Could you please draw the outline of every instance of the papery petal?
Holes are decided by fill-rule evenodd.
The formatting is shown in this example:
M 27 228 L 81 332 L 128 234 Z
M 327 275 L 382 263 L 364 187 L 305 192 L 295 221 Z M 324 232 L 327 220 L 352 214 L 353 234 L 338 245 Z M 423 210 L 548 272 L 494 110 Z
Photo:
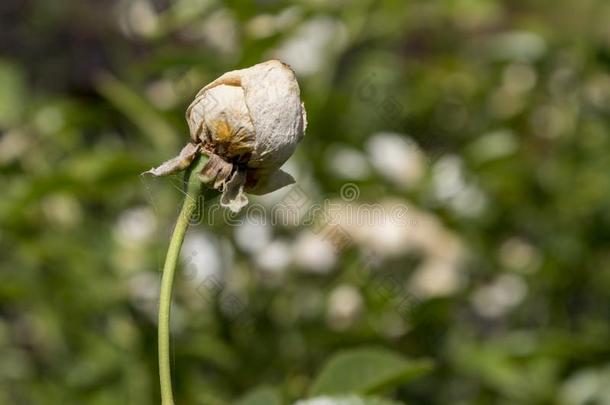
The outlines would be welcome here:
M 244 187 L 246 180 L 246 173 L 242 170 L 236 170 L 230 180 L 225 183 L 224 191 L 223 191 L 220 202 L 222 207 L 228 208 L 235 213 L 239 212 L 242 208 L 248 204 L 248 199 L 244 192 Z
M 247 192 L 254 195 L 261 195 L 269 193 L 291 184 L 295 183 L 293 176 L 286 172 L 278 168 L 277 170 L 258 176 L 254 185 L 250 187 L 246 187 Z
M 294 73 L 290 67 L 277 60 L 272 60 L 254 66 L 244 71 L 241 80 L 241 85 L 244 90 L 246 103 L 256 135 L 256 143 L 253 155 L 249 165 L 253 167 L 278 168 L 292 155 L 298 143 L 303 138 L 304 124 L 303 108 L 300 98 L 300 90 Z
M 203 141 L 213 146 L 216 152 L 226 159 L 247 154 L 253 151 L 255 143 L 255 133 L 245 101 L 244 90 L 240 87 L 220 85 L 207 91 L 197 98 L 188 109 L 187 118 L 191 134 L 198 138 L 196 142 Z
M 200 146 L 199 144 L 188 143 L 181 151 L 179 155 L 163 163 L 159 166 L 151 169 L 143 174 L 151 174 L 155 176 L 163 176 L 179 172 L 186 169 L 191 163 L 199 150 Z
M 224 183 L 229 180 L 230 175 L 233 170 L 233 165 L 227 162 L 217 155 L 210 152 L 208 161 L 206 163 L 199 173 L 198 176 L 201 182 L 208 184 L 213 182 L 213 188 L 223 191 Z

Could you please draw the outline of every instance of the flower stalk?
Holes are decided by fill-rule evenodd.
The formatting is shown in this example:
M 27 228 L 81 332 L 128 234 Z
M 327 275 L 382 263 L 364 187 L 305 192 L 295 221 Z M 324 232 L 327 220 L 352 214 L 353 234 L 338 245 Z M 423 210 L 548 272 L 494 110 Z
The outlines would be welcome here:
M 247 193 L 257 195 L 269 193 L 294 182 L 292 176 L 280 168 L 292 154 L 303 137 L 307 124 L 305 108 L 300 98 L 300 91 L 294 71 L 287 65 L 277 60 L 270 60 L 248 68 L 227 72 L 202 89 L 188 108 L 186 116 L 191 138 L 177 156 L 146 172 L 155 176 L 163 176 L 186 170 L 186 194 L 170 242 L 163 270 L 160 293 L 158 321 L 158 345 L 160 386 L 163 405 L 173 405 L 170 363 L 170 315 L 173 284 L 180 251 L 192 214 L 197 208 L 204 189 L 209 190 L 209 196 L 220 194 L 220 205 L 237 214 L 248 202 Z
M 203 191 L 203 183 L 198 179 L 197 174 L 207 162 L 207 156 L 201 155 L 190 166 L 185 175 L 186 187 L 184 201 L 171 237 L 163 269 L 160 293 L 158 316 L 158 347 L 159 369 L 161 396 L 163 405 L 174 405 L 171 379 L 170 360 L 170 315 L 172 294 L 176 268 L 181 248 L 192 214 L 196 210 Z

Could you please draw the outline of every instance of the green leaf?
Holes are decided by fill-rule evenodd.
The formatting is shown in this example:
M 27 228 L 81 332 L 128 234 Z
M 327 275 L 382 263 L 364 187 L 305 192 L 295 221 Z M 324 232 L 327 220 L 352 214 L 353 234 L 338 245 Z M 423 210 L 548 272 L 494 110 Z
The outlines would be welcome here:
M 318 397 L 306 400 L 298 401 L 293 405 L 402 405 L 402 403 L 394 401 L 373 397 L 345 396 L 347 397 Z
M 152 143 L 160 150 L 173 150 L 178 146 L 177 142 L 180 138 L 177 134 L 177 132 L 158 110 L 157 110 L 134 90 L 126 84 L 109 74 L 103 74 L 98 77 L 96 84 L 98 92 L 112 105 L 129 119 L 137 126 L 144 135 L 148 136 Z
M 361 348 L 340 352 L 330 359 L 313 383 L 310 391 L 311 395 L 352 393 L 365 394 L 377 392 L 383 389 L 401 385 L 431 370 L 433 366 L 430 360 L 407 360 L 399 354 L 382 348 Z
M 245 394 L 241 399 L 236 402 L 236 405 L 281 405 L 282 403 L 281 399 L 275 389 L 268 387 L 259 387 Z

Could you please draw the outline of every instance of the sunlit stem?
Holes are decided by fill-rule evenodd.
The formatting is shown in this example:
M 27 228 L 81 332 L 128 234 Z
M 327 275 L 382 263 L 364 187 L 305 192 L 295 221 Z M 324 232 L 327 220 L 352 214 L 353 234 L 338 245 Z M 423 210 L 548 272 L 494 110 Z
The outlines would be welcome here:
M 186 182 L 186 195 L 170 240 L 163 271 L 160 292 L 158 319 L 158 343 L 159 371 L 162 405 L 174 405 L 172 388 L 170 362 L 170 315 L 172 294 L 175 272 L 181 248 L 192 214 L 197 208 L 203 188 L 201 181 L 197 178 L 197 174 L 201 169 L 207 160 L 206 156 L 202 156 L 192 163 L 185 176 Z

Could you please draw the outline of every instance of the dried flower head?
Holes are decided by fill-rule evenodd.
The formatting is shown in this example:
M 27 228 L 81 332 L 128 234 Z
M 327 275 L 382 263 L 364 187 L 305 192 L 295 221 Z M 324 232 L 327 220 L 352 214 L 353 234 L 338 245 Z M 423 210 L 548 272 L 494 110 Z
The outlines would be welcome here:
M 300 99 L 300 90 L 294 73 L 289 66 L 277 60 L 272 60 L 244 69 L 228 72 L 201 89 L 187 110 L 186 115 L 192 140 L 181 150 L 180 155 L 147 172 L 157 176 L 166 175 L 186 169 L 200 152 L 210 157 L 199 175 L 200 180 L 222 192 L 221 205 L 237 212 L 249 202 L 244 192 L 259 195 L 274 191 L 294 182 L 292 176 L 279 169 L 293 153 L 307 126 L 305 109 Z

